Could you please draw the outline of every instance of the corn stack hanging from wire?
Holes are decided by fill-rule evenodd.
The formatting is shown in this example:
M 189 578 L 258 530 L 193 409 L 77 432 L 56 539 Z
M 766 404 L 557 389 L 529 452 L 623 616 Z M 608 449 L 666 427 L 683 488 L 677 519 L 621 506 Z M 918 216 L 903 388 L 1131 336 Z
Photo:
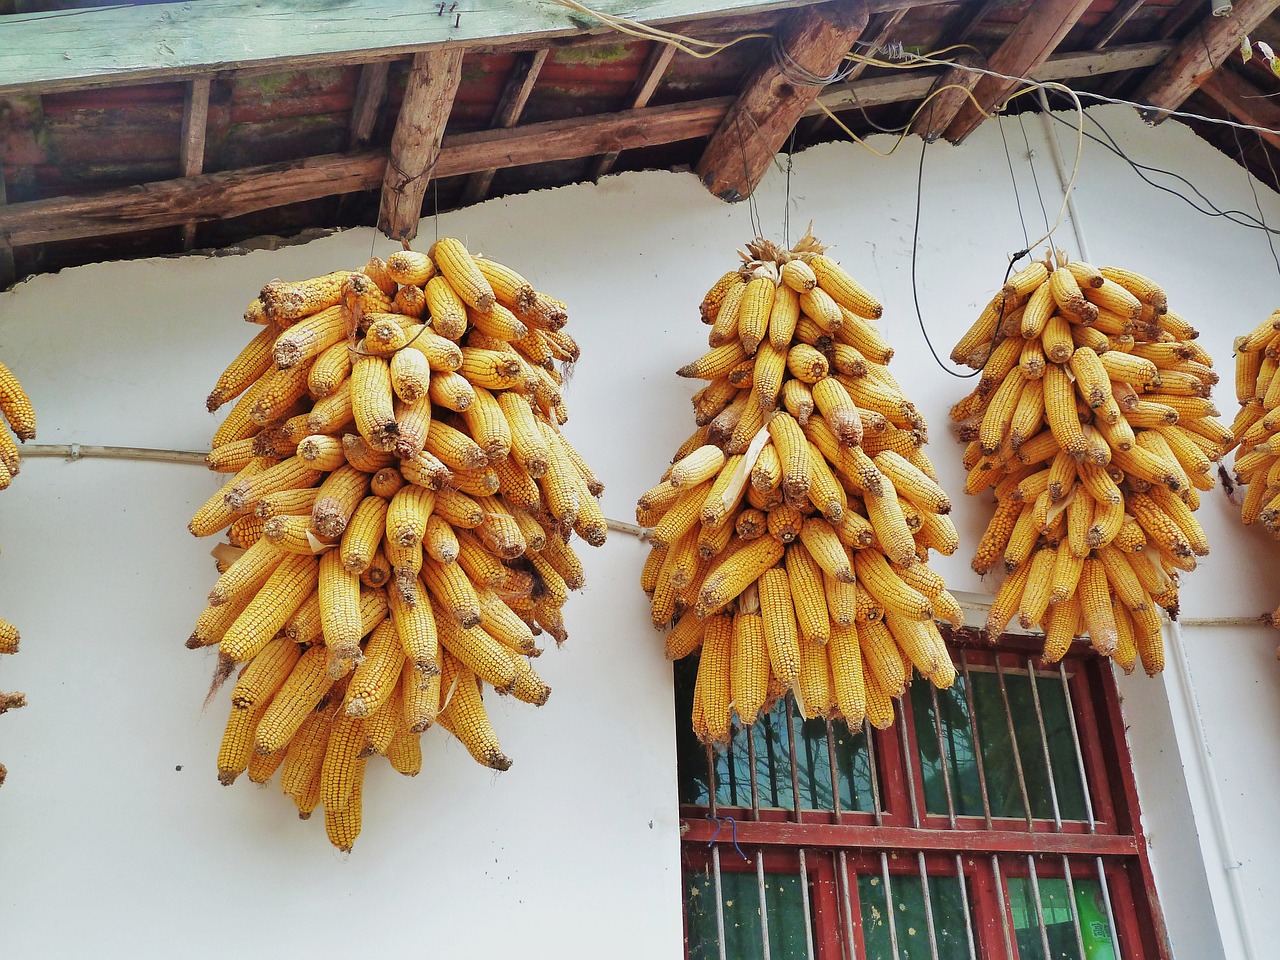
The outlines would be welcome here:
M 929 548 L 949 555 L 958 546 L 948 501 L 923 450 L 926 423 L 886 368 L 893 352 L 875 326 L 882 306 L 831 258 L 811 234 L 789 251 L 758 237 L 741 256 L 745 263 L 716 282 L 700 305 L 712 349 L 678 372 L 708 382 L 693 398 L 698 428 L 677 453 L 660 483 L 640 497 L 636 520 L 651 529 L 651 553 L 641 577 L 656 628 L 666 629 L 666 655 L 673 660 L 700 652 L 692 726 L 704 743 L 726 742 L 735 716 L 747 726 L 791 689 L 806 716 L 840 718 L 856 729 L 866 718 L 879 728 L 892 723 L 893 706 L 916 669 L 940 687 L 950 686 L 955 673 L 934 616 L 960 625 L 959 605 L 927 562 Z
M 486 688 L 541 706 L 551 691 L 530 664 L 542 634 L 566 640 L 562 608 L 568 592 L 583 587 L 583 568 L 569 540 L 574 533 L 596 547 L 605 540 L 606 524 L 597 501 L 604 488 L 560 430 L 567 418 L 559 364 L 576 362 L 579 348 L 567 332 L 565 307 L 504 265 L 469 253 L 458 240 L 442 238 L 426 254 L 406 250 L 363 267 L 298 282 L 271 281 L 250 305 L 245 318 L 263 327 L 215 383 L 208 409 L 237 401 L 214 436 L 208 465 L 229 478 L 192 519 L 190 531 L 200 537 L 226 530 L 229 543 L 214 548 L 221 572 L 187 646 L 220 648 L 215 686 L 239 669 L 218 761 L 219 780 L 229 785 L 242 773 L 261 783 L 280 768 L 282 784 L 304 819 L 322 803 L 330 842 L 347 851 L 360 830 L 363 770 L 368 759 L 381 754 L 401 773 L 415 775 L 421 766 L 420 734 L 436 723 L 460 740 L 477 761 L 499 771 L 509 768 L 482 699 Z
M 10 432 L 22 443 L 35 438 L 36 432 L 36 419 L 33 406 L 24 389 L 8 367 L 0 362 L 0 410 L 9 427 L 0 426 L 0 490 L 7 488 L 19 471 L 20 461 L 18 446 Z M 6 620 L 0 618 L 0 655 L 17 653 L 19 645 L 19 634 L 16 628 Z M 26 702 L 24 694 L 0 692 L 0 714 L 24 706 Z M 0 787 L 4 783 L 7 773 L 5 766 L 0 762 Z
M 1260 524 L 1273 537 L 1280 539 L 1280 377 L 1275 376 L 1280 360 L 1280 310 L 1276 310 L 1254 329 L 1235 341 L 1236 394 L 1240 407 L 1231 429 L 1238 443 L 1233 463 L 1236 483 L 1248 485 L 1240 505 L 1244 525 Z M 1265 621 L 1280 627 L 1280 607 L 1264 616 Z
M 982 576 L 999 566 L 1007 576 L 993 599 L 987 629 L 993 639 L 1015 618 L 1025 630 L 1038 626 L 1045 632 L 1044 660 L 1058 662 L 1073 640 L 1087 633 L 1093 648 L 1131 672 L 1139 658 L 1149 675 L 1164 668 L 1160 607 L 1177 618 L 1179 576 L 1209 552 L 1206 537 L 1194 515 L 1202 492 L 1214 487 L 1214 465 L 1232 445 L 1232 432 L 1219 422 L 1209 394 L 1218 377 L 1192 326 L 1168 308 L 1166 293 L 1153 281 L 1127 270 L 1070 262 L 1059 252 L 1012 275 L 953 350 L 952 360 L 983 371 L 976 388 L 950 410 L 965 450 L 966 492 L 975 496 L 993 492 L 997 508 L 975 553 L 972 568 Z

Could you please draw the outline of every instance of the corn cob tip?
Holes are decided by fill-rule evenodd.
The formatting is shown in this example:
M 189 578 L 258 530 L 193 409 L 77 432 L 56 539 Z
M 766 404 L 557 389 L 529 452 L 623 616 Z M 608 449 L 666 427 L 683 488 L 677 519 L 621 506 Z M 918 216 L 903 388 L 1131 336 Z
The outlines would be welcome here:
M 239 771 L 233 770 L 219 770 L 218 775 L 218 779 L 220 784 L 225 787 L 230 786 L 235 782 L 239 775 Z
M 512 760 L 508 758 L 496 748 L 491 748 L 485 752 L 483 763 L 486 766 L 498 771 L 506 771 L 512 766 Z
M 0 715 L 11 709 L 17 709 L 26 706 L 27 701 L 24 694 L 19 692 L 9 693 L 10 694 L 0 693 Z

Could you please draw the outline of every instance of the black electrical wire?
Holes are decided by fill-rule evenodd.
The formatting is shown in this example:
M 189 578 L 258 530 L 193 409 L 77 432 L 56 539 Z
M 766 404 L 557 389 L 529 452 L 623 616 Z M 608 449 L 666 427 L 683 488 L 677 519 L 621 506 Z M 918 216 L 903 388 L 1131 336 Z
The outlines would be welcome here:
M 1098 128 L 1106 140 L 1084 131 L 1083 136 L 1098 144 L 1126 162 L 1143 181 L 1157 189 L 1179 198 L 1201 214 L 1216 218 L 1220 217 L 1249 229 L 1263 230 L 1272 233 L 1280 232 L 1264 224 L 1256 217 L 1243 211 L 1220 209 L 1199 190 L 1192 181 L 1181 175 L 1162 168 L 1138 162 L 1129 157 L 1102 124 L 1086 111 L 1085 117 Z M 1205 205 L 1198 205 L 1195 200 L 1175 189 L 1160 183 L 1147 176 L 1148 172 L 1162 175 L 1185 184 Z M 1075 131 L 1075 125 L 1051 112 L 1051 118 Z
M 1024 235 L 1024 244 L 1029 248 L 1030 242 L 1024 213 L 1022 207 L 1015 174 L 1010 153 L 1002 124 L 1003 115 L 997 115 L 997 125 L 1001 135 L 1013 189 L 1017 211 Z
M 1266 220 L 1254 182 L 1254 178 L 1248 167 L 1238 130 L 1233 127 L 1232 132 L 1242 167 L 1244 171 L 1262 224 L 1266 228 Z M 1278 273 L 1280 275 L 1280 258 L 1277 253 L 1269 228 L 1266 232 L 1266 237 L 1270 251 Z

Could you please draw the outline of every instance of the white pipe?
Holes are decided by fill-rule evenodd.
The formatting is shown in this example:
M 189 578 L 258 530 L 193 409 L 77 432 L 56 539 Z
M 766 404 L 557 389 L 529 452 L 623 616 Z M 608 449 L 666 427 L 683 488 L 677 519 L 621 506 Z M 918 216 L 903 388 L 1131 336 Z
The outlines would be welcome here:
M 1242 863 L 1236 856 L 1228 828 L 1224 808 L 1205 727 L 1203 722 L 1179 623 L 1169 622 L 1167 634 L 1182 711 L 1194 734 L 1191 738 L 1208 807 L 1208 815 L 1222 859 L 1222 868 L 1229 891 L 1237 932 L 1247 960 L 1255 960 L 1259 956 L 1248 919 L 1240 870 Z M 1165 683 L 1167 692 L 1172 685 Z
M 1070 174 L 1066 167 L 1053 126 L 1054 122 L 1050 112 L 1048 100 L 1043 88 L 1037 90 L 1042 110 L 1041 117 L 1044 133 L 1059 180 L 1060 186 L 1065 193 L 1071 180 Z M 1074 192 L 1067 195 L 1066 202 L 1077 245 L 1076 258 L 1088 262 L 1093 262 L 1090 255 L 1079 216 L 1075 204 Z

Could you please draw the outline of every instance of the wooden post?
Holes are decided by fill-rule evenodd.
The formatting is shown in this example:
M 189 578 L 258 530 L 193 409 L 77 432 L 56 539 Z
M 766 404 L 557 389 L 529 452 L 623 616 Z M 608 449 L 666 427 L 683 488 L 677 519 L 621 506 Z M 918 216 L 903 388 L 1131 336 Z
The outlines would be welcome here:
M 540 72 L 550 51 L 544 49 L 533 52 L 520 54 L 497 105 L 491 124 L 493 129 L 508 129 L 516 125 L 531 94 Z M 469 205 L 485 198 L 492 184 L 497 169 L 489 169 L 471 175 L 465 184 L 461 200 L 463 205 Z
M 935 89 L 939 91 L 918 113 L 912 123 L 910 132 L 931 143 L 937 140 L 951 120 L 968 99 L 967 91 L 972 91 L 983 75 L 971 69 L 963 69 L 958 66 L 950 69 L 941 77 Z M 986 60 L 980 53 L 965 51 L 955 57 L 955 62 L 965 67 L 986 68 Z
M 1090 0 L 1037 0 L 989 60 L 989 70 L 1012 77 L 1028 77 L 1049 58 L 1058 44 L 1090 6 Z M 1006 98 L 1019 86 L 1019 82 L 984 75 L 973 90 L 978 106 L 966 99 L 943 135 L 953 143 L 959 143 L 983 122 L 988 114 L 1003 104 Z
M 189 82 L 184 95 L 184 106 L 180 152 L 181 177 L 198 176 L 203 170 L 211 80 L 207 76 L 194 79 Z M 194 247 L 196 221 L 188 221 L 182 227 L 183 250 L 188 251 Z
M 1168 116 L 1167 111 L 1177 109 L 1238 47 L 1242 38 L 1264 21 L 1280 4 L 1280 0 L 1237 0 L 1231 16 L 1223 18 L 1209 16 L 1202 20 L 1142 82 L 1132 99 L 1158 108 L 1143 112 L 1144 118 L 1154 123 L 1160 122 Z
M 438 157 L 445 126 L 460 82 L 463 53 L 459 47 L 415 55 L 399 117 L 393 136 L 384 179 L 378 225 L 383 234 L 394 240 L 411 240 L 416 236 L 425 192 Z
M 378 115 L 386 96 L 390 62 L 385 60 L 363 64 L 358 81 L 350 124 L 349 149 L 353 151 L 363 149 L 371 140 Z
M 822 90 L 822 83 L 806 83 L 799 75 L 827 77 L 840 67 L 845 55 L 867 26 L 869 13 L 864 0 L 844 0 L 794 12 L 783 25 L 778 40 L 778 55 L 764 58 L 745 84 L 744 89 L 707 146 L 695 170 L 712 194 L 733 203 L 750 195 L 801 116 Z

